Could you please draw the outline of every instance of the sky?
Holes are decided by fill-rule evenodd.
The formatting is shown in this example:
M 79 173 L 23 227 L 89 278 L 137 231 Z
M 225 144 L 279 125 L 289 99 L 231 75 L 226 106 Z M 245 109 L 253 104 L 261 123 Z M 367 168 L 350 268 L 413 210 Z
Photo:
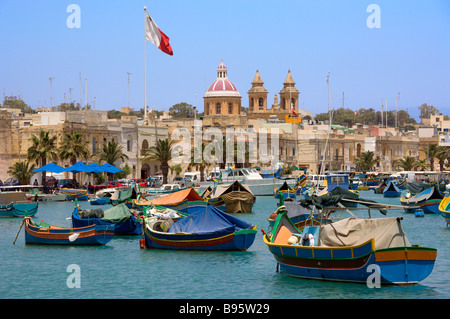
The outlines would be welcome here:
M 398 93 L 400 93 L 397 108 L 405 110 L 418 119 L 418 107 L 424 103 L 435 106 L 444 114 L 450 113 L 450 1 L 426 0 L 369 0 L 278 0 L 163 0 L 159 1 L 47 0 L 36 1 L 12 0 L 0 0 L 0 88 L 6 96 L 19 94 L 26 103 L 33 107 L 56 105 L 68 100 L 85 103 L 85 95 L 95 110 L 119 110 L 121 106 L 129 106 L 137 110 L 144 106 L 144 65 L 147 64 L 147 103 L 149 108 L 168 111 L 172 105 L 183 102 L 197 106 L 199 111 L 203 112 L 203 97 L 210 84 L 215 81 L 217 66 L 222 62 L 228 67 L 228 78 L 242 95 L 242 106 L 248 107 L 248 91 L 258 69 L 268 94 L 268 106 L 272 105 L 275 94 L 279 94 L 289 69 L 300 93 L 299 107 L 315 114 L 328 111 L 328 96 L 327 73 L 331 74 L 330 89 L 331 108 L 336 109 L 343 106 L 354 110 L 371 107 L 378 111 L 387 100 L 387 110 L 394 110 Z M 174 56 L 169 56 L 144 39 L 144 6 L 158 26 L 169 37 Z M 72 3 L 79 6 L 79 19 L 73 20 L 75 11 L 67 9 Z M 67 20 L 79 22 L 79 28 L 70 28 Z M 367 8 L 372 4 L 377 5 L 377 10 Z

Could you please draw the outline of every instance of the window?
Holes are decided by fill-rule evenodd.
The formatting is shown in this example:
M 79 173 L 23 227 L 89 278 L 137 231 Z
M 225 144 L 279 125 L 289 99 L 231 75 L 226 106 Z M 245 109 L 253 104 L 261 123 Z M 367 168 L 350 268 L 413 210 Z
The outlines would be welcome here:
M 263 98 L 259 98 L 258 103 L 259 101 L 259 110 L 263 110 L 264 108 L 264 102 Z
M 217 103 L 216 106 L 216 114 L 221 114 L 221 107 L 220 103 Z
M 130 152 L 132 151 L 132 144 L 131 140 L 127 140 L 127 151 Z
M 232 114 L 233 112 L 232 108 L 232 104 L 230 103 L 228 103 L 228 114 Z
M 142 143 L 142 150 L 148 150 L 149 146 L 148 142 L 145 138 Z
M 96 151 L 96 139 L 97 138 L 93 137 L 92 142 L 92 153 L 95 153 Z

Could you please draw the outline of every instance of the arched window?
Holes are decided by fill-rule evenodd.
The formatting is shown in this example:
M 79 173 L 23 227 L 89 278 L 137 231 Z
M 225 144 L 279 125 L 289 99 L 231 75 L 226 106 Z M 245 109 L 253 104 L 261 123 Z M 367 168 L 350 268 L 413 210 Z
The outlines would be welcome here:
M 357 156 L 358 158 L 361 154 L 361 144 L 357 144 Z
M 142 150 L 148 150 L 149 146 L 149 144 L 147 140 L 145 138 L 142 143 Z
M 264 99 L 263 98 L 259 98 L 258 102 L 259 104 L 259 110 L 263 110 L 264 103 Z
M 218 103 L 216 105 L 216 114 L 221 114 L 221 105 L 222 104 Z
M 228 103 L 228 114 L 232 114 L 233 112 L 232 103 Z

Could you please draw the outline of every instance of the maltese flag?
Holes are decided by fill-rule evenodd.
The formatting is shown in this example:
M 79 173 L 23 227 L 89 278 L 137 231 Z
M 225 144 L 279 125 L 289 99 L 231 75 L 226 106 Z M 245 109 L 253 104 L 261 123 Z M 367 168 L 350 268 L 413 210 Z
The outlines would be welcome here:
M 154 21 L 146 11 L 145 26 L 145 39 L 156 45 L 159 49 L 166 53 L 166 54 L 173 55 L 173 51 L 169 43 L 169 39 L 158 27 Z

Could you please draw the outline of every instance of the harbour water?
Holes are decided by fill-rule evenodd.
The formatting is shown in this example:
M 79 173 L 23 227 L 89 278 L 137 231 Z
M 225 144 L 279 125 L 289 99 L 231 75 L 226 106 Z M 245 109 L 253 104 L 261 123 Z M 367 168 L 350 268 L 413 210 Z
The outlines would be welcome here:
M 25 245 L 23 228 L 14 246 L 13 242 L 22 220 L 18 218 L 0 219 L 0 249 L 1 253 L 0 274 L 0 299 L 133 299 L 137 298 L 152 299 L 364 299 L 446 299 L 450 297 L 450 280 L 449 269 L 450 250 L 449 245 L 450 231 L 441 215 L 429 215 L 419 218 L 400 210 L 389 211 L 387 216 L 403 216 L 403 229 L 411 243 L 438 249 L 437 260 L 433 271 L 428 278 L 416 285 L 373 288 L 360 284 L 325 282 L 290 278 L 276 271 L 276 262 L 262 240 L 261 228 L 268 230 L 267 218 L 277 207 L 277 200 L 271 196 L 257 197 L 253 213 L 237 216 L 258 226 L 258 233 L 253 245 L 246 252 L 217 252 L 175 251 L 140 249 L 139 244 L 140 236 L 115 237 L 105 246 L 81 247 L 66 247 Z M 32 219 L 66 227 L 71 227 L 70 217 L 74 202 L 41 202 L 36 216 Z M 360 191 L 360 197 L 384 203 L 400 205 L 399 198 L 385 198 L 370 191 Z M 77 265 L 81 274 L 79 288 L 68 285 L 68 279 L 72 272 L 69 265 Z M 89 208 L 89 202 L 80 202 L 82 208 Z M 379 212 L 372 212 L 372 217 L 384 217 Z

